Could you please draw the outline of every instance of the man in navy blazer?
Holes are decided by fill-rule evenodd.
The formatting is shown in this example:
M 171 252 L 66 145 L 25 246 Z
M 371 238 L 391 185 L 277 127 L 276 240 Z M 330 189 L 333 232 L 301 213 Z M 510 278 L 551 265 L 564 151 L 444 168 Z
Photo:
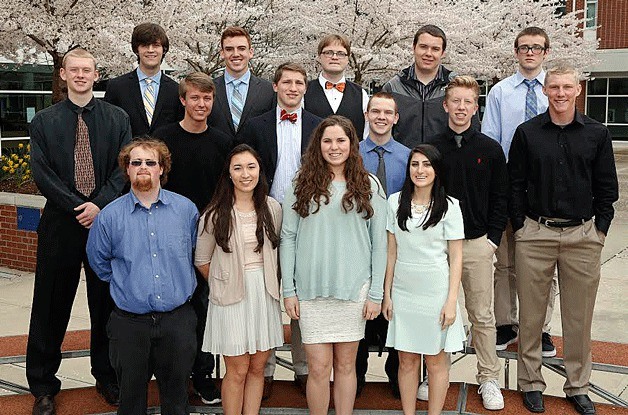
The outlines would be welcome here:
M 233 26 L 225 29 L 221 36 L 221 57 L 225 62 L 225 74 L 214 79 L 214 83 L 216 87 L 213 109 L 208 119 L 208 124 L 230 136 L 235 141 L 240 142 L 244 141 L 242 136 L 243 128 L 247 121 L 270 110 L 275 107 L 275 94 L 270 82 L 252 75 L 248 64 L 253 55 L 253 50 L 249 33 L 241 27 Z M 237 88 L 235 102 L 232 96 Z
M 129 115 L 133 137 L 149 135 L 161 126 L 176 122 L 183 118 L 184 111 L 178 97 L 178 83 L 162 73 L 160 69 L 161 64 L 169 48 L 169 40 L 164 29 L 159 25 L 152 23 L 142 23 L 134 28 L 131 41 L 133 51 L 138 58 L 139 65 L 137 69 L 108 81 L 104 100 L 121 108 Z
M 301 165 L 301 157 L 309 143 L 311 134 L 322 119 L 301 108 L 307 85 L 307 75 L 302 66 L 294 63 L 284 63 L 278 67 L 274 75 L 273 88 L 277 95 L 277 104 L 275 108 L 247 122 L 243 130 L 243 141 L 258 151 L 262 161 L 262 167 L 269 184 L 271 196 L 281 203 L 284 199 L 285 190 L 289 187 L 295 174 Z M 296 382 L 305 394 L 308 371 L 306 358 L 302 343 L 298 320 L 291 320 L 291 350 Z M 275 365 L 275 356 L 273 352 L 265 371 L 264 399 L 270 396 Z

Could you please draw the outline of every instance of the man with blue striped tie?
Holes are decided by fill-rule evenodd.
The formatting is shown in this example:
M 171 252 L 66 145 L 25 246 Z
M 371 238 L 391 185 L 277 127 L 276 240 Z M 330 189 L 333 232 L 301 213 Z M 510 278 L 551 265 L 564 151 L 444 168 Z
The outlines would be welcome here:
M 550 41 L 545 31 L 537 27 L 527 27 L 518 34 L 514 43 L 514 51 L 518 64 L 517 73 L 497 83 L 490 91 L 487 98 L 486 110 L 482 122 L 482 132 L 500 143 L 507 159 L 515 130 L 518 125 L 546 111 L 548 107 L 548 100 L 541 90 L 546 76 L 542 66 L 549 52 Z M 497 350 L 505 350 L 508 345 L 518 341 L 517 328 L 518 323 L 516 281 L 514 266 L 514 244 L 512 226 L 508 223 L 496 255 L 494 279 L 494 296 L 497 331 Z M 557 353 L 549 334 L 551 317 L 557 292 L 557 280 L 554 276 L 543 329 L 542 344 L 543 357 L 553 357 Z

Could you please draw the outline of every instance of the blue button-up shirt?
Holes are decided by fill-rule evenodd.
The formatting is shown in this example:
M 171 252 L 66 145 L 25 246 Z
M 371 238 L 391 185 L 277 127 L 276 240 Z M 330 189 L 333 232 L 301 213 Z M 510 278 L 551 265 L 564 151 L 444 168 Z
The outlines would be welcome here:
M 387 197 L 392 194 L 401 190 L 406 177 L 406 170 L 410 149 L 392 138 L 381 147 L 385 150 L 384 157 L 384 162 L 386 170 L 386 183 Z M 379 157 L 375 149 L 378 145 L 373 142 L 369 136 L 359 144 L 360 152 L 364 162 L 365 167 L 371 174 L 376 174 L 379 161 Z
M 198 210 L 189 199 L 167 190 L 160 190 L 158 200 L 147 209 L 141 204 L 132 191 L 107 205 L 97 216 L 89 233 L 87 248 L 89 263 L 100 279 L 110 283 L 110 292 L 117 307 L 128 312 L 139 314 L 170 311 L 180 306 L 190 299 L 196 287 L 196 278 L 193 266 L 193 251 L 196 241 Z
M 481 126 L 481 132 L 499 142 L 507 159 L 515 130 L 525 119 L 526 94 L 529 88 L 525 85 L 523 76 L 518 70 L 516 73 L 501 81 L 491 88 L 487 97 L 487 103 Z M 537 114 L 543 114 L 548 109 L 548 98 L 542 93 L 542 88 L 545 78 L 545 72 L 541 71 L 536 77 L 537 82 L 534 89 L 537 99 Z
M 155 99 L 157 99 L 159 92 L 161 76 L 161 71 L 158 71 L 155 75 L 151 76 L 146 75 L 141 71 L 139 67 L 136 70 L 139 82 L 142 98 L 144 94 L 147 87 L 146 79 L 149 78 L 153 81 L 154 87 L 154 93 Z
M 251 71 L 247 69 L 247 72 L 239 78 L 235 78 L 225 71 L 224 76 L 229 107 L 231 107 L 231 101 L 234 88 L 234 82 L 238 82 L 242 85 L 239 87 L 239 91 L 242 96 L 243 103 L 245 103 L 247 98 L 249 85 L 251 76 Z

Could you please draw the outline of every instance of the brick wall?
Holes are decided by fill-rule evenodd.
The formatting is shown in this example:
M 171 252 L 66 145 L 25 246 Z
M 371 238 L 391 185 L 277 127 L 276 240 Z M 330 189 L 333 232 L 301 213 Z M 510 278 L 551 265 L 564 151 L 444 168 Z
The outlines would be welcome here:
M 626 0 L 598 0 L 597 11 L 597 24 L 599 27 L 597 31 L 597 36 L 600 40 L 599 49 L 617 49 L 628 48 L 628 12 L 628 8 Z M 573 1 L 575 1 L 576 10 L 584 10 L 586 1 L 582 0 L 569 0 L 566 5 L 568 12 L 572 10 Z
M 35 272 L 37 241 L 37 233 L 33 231 L 17 230 L 17 210 L 16 206 L 10 205 L 0 205 L 0 266 L 7 267 L 13 269 L 31 272 Z

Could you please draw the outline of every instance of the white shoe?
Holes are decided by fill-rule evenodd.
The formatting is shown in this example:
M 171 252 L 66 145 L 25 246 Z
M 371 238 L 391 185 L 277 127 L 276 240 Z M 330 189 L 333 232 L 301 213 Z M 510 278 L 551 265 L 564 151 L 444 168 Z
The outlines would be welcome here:
M 420 400 L 424 401 L 428 401 L 429 390 L 428 379 L 426 375 L 425 381 L 421 382 L 418 388 L 417 395 L 417 399 Z
M 481 384 L 478 390 L 478 394 L 482 394 L 483 406 L 488 410 L 500 410 L 504 408 L 504 402 L 502 394 L 497 380 L 491 380 L 485 382 Z

